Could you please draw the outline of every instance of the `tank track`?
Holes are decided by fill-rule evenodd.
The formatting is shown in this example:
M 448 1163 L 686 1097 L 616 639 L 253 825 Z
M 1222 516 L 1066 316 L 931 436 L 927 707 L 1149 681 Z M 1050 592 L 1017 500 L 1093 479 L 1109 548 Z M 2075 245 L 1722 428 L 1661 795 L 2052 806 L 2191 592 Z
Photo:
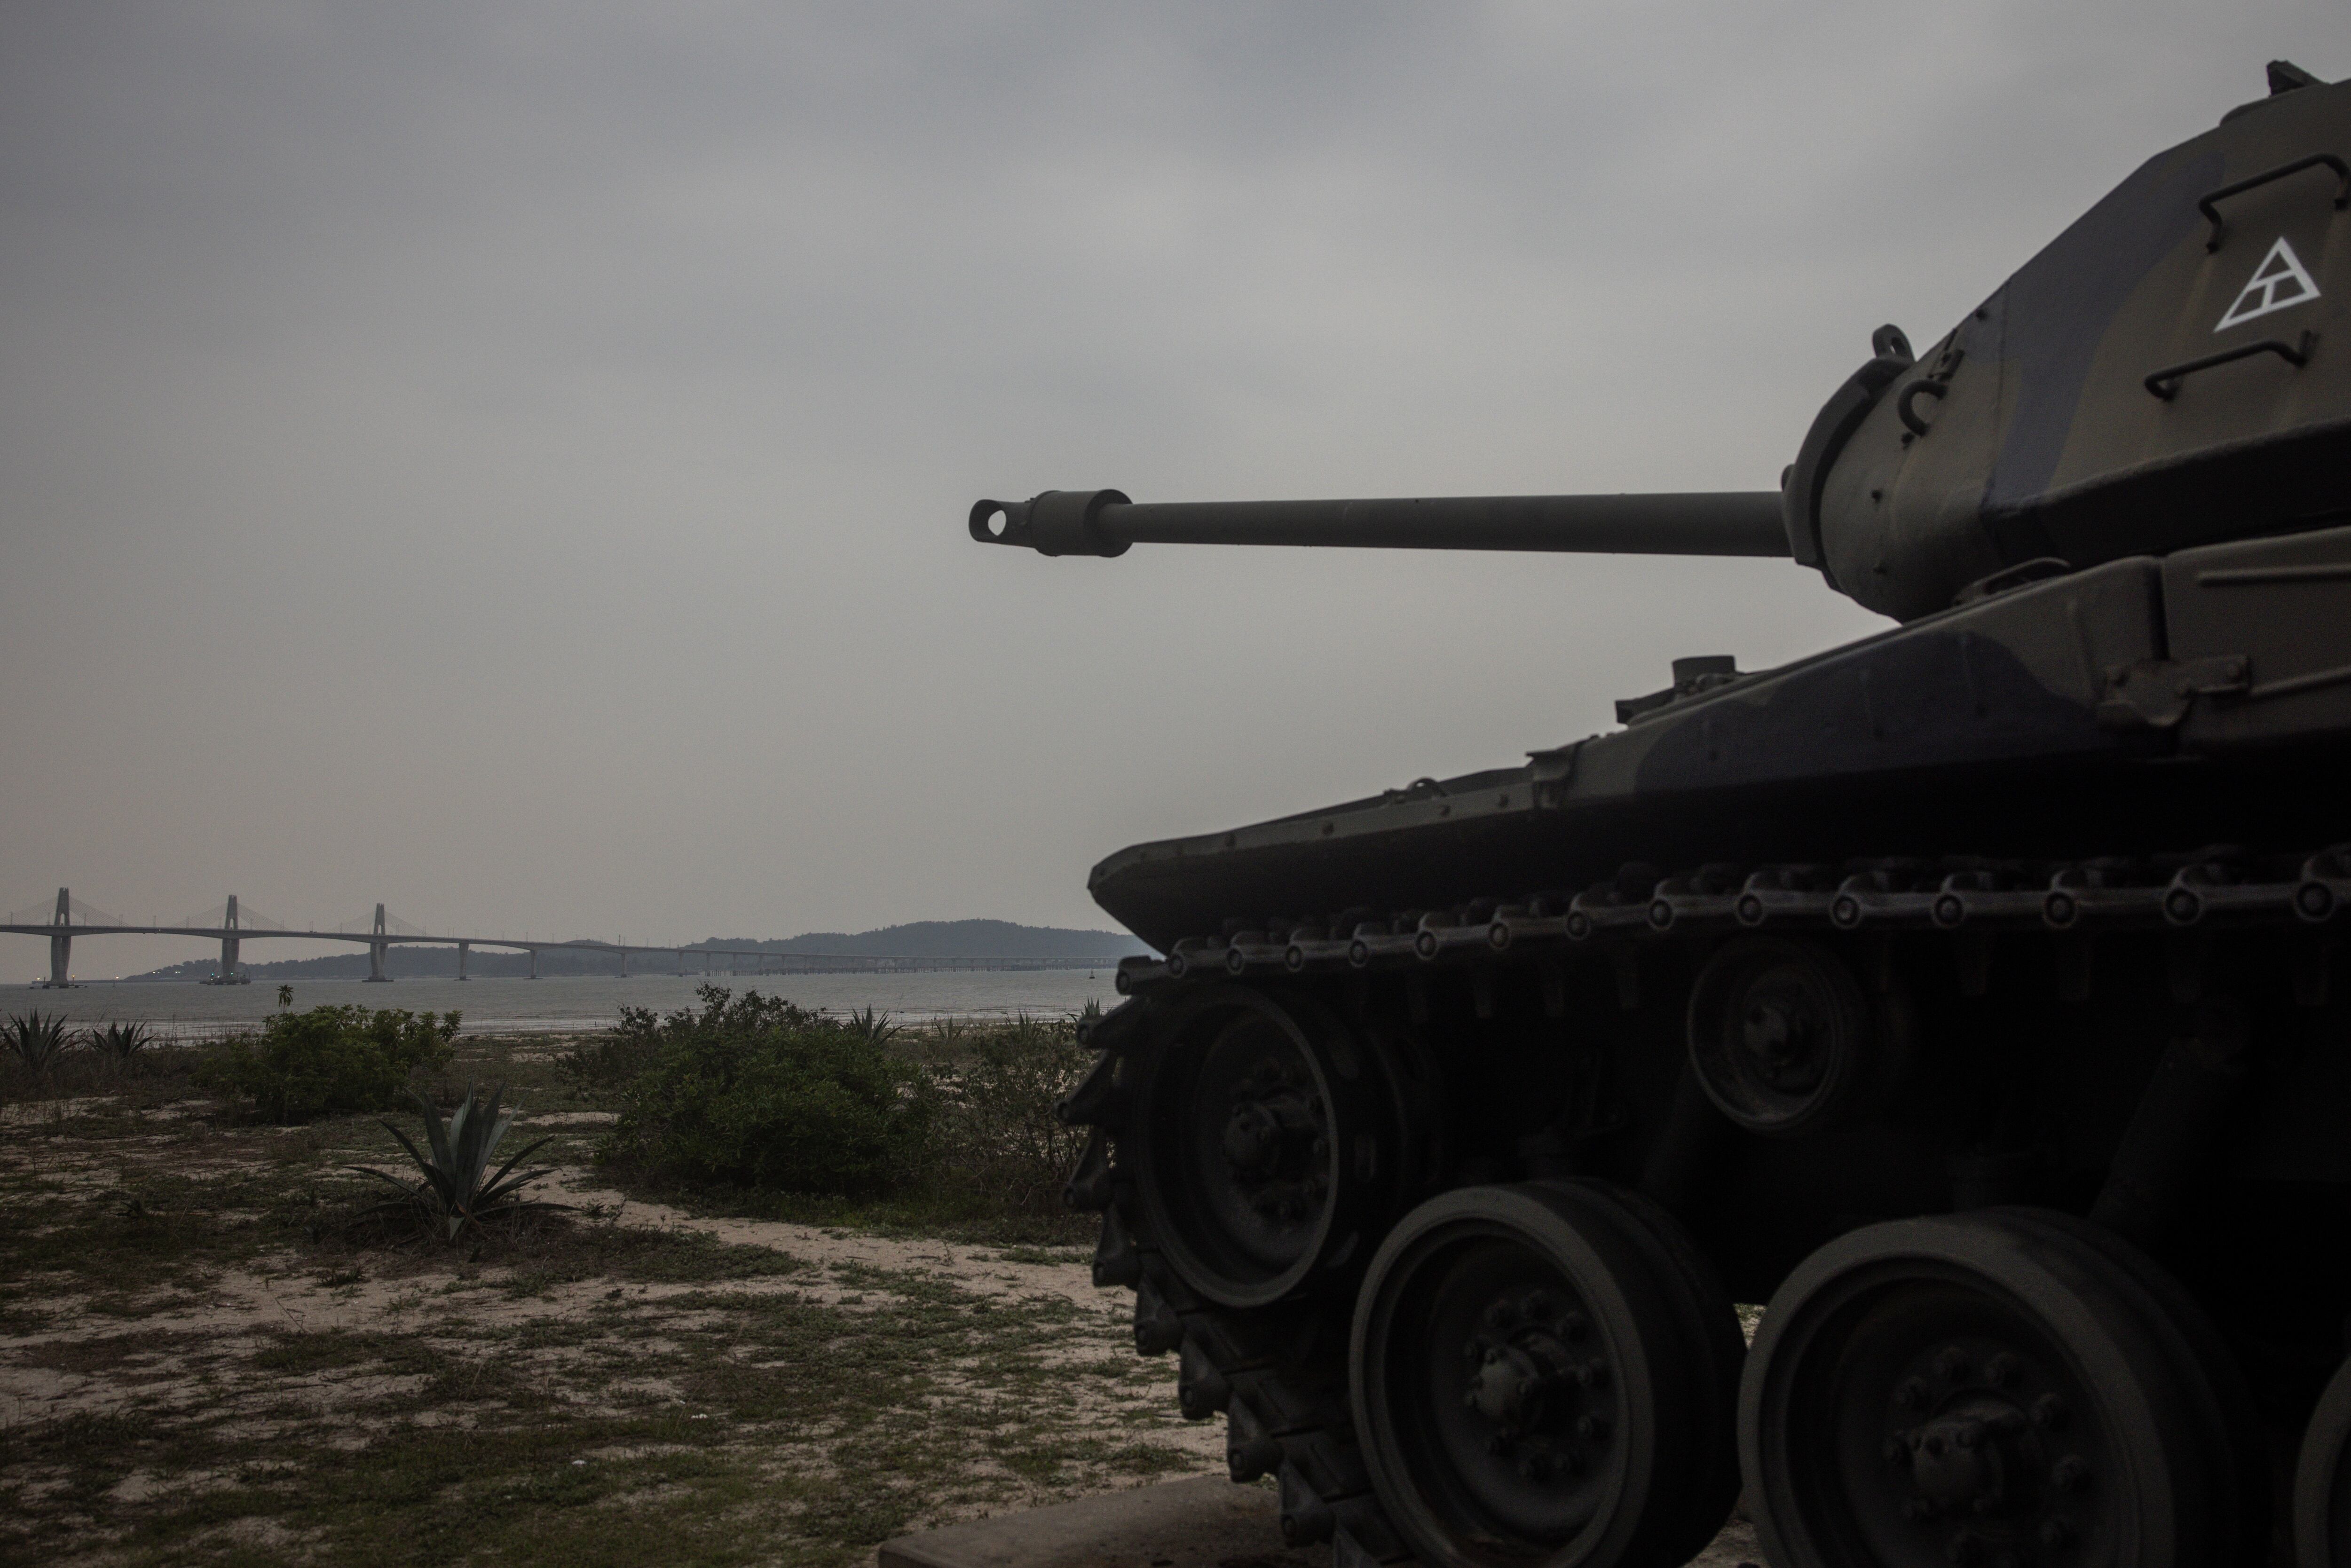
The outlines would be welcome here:
M 1188 1419 L 1227 1416 L 1228 1469 L 1235 1482 L 1278 1477 L 1284 1538 L 1294 1547 L 1329 1540 L 1340 1567 L 1413 1560 L 1372 1491 L 1348 1411 L 1346 1354 L 1353 1302 L 1331 1298 L 1238 1312 L 1202 1301 L 1182 1283 L 1151 1235 L 1117 1150 L 1124 1093 L 1116 1071 L 1126 1046 L 1144 1036 L 1149 1001 L 1196 983 L 1373 971 L 1468 969 L 1477 1015 L 1491 1016 L 1495 977 L 1505 969 L 1545 974 L 1546 1010 L 1557 1016 L 1565 996 L 1553 978 L 1577 953 L 1597 957 L 1744 931 L 1940 932 L 1949 936 L 1963 993 L 1981 994 L 1993 935 L 2035 931 L 2067 942 L 2079 962 L 2061 968 L 2061 995 L 2087 994 L 2091 935 L 2259 927 L 2317 934 L 2351 904 L 2351 841 L 2303 855 L 2256 854 L 2224 846 L 2176 854 L 2064 861 L 1883 859 L 1839 863 L 1708 864 L 1668 876 L 1637 864 L 1582 893 L 1539 892 L 1516 900 L 1477 899 L 1448 909 L 1347 913 L 1325 922 L 1228 920 L 1220 933 L 1177 939 L 1165 960 L 1123 961 L 1116 986 L 1130 999 L 1088 1026 L 1081 1038 L 1102 1052 L 1094 1071 L 1060 1106 L 1063 1121 L 1093 1128 L 1064 1195 L 1071 1207 L 1104 1216 L 1092 1273 L 1096 1286 L 1134 1290 L 1134 1336 L 1139 1355 L 1179 1355 L 1178 1405 Z M 2325 1003 L 2331 943 L 2307 942 L 2311 961 L 2295 967 L 2295 1000 L 2309 1007 Z M 1618 969 L 1629 991 L 1635 968 Z
M 1229 922 L 1224 933 L 1177 939 L 1165 963 L 1126 962 L 1119 972 L 1123 992 L 1158 980 L 1220 975 L 1235 978 L 1525 957 L 1614 937 L 1684 936 L 1732 929 L 1942 930 L 1955 933 L 2032 929 L 2067 933 L 2117 928 L 2170 928 L 2271 921 L 2321 925 L 2351 902 L 2351 841 L 2300 856 L 2255 856 L 2227 847 L 2141 859 L 2104 857 L 2065 862 L 1882 859 L 1843 864 L 1708 865 L 1662 878 L 1644 867 L 1627 865 L 1614 881 L 1578 893 L 1540 892 L 1513 902 L 1482 898 L 1448 909 L 1405 912 L 1322 925 Z

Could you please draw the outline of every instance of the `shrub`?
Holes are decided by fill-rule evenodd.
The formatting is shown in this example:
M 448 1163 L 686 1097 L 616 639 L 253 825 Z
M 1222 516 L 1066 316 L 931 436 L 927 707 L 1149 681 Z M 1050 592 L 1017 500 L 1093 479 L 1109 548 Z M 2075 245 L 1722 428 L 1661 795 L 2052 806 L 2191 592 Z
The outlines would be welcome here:
M 148 1024 L 137 1021 L 108 1023 L 89 1032 L 88 1041 L 108 1062 L 118 1067 L 129 1066 L 141 1053 L 156 1042 Z
M 944 1025 L 932 1037 L 941 1059 L 934 1071 L 941 1105 L 936 1153 L 940 1179 L 989 1194 L 1006 1207 L 1058 1213 L 1061 1191 L 1088 1132 L 1062 1124 L 1054 1107 L 1093 1064 L 1093 1053 L 1077 1041 L 1078 1018 L 1048 1020 L 1023 1017 L 1008 1026 L 975 1028 Z
M 627 1012 L 603 1054 L 593 1059 L 601 1071 L 635 1059 L 643 1064 L 621 1089 L 621 1116 L 600 1153 L 605 1160 L 691 1183 L 736 1185 L 803 1193 L 862 1196 L 892 1190 L 919 1176 L 925 1166 L 935 1105 L 925 1075 L 887 1048 L 887 1022 L 872 1019 L 843 1022 L 752 991 L 737 999 L 725 988 L 703 987 L 701 1010 L 682 1009 L 657 1019 L 641 1009 Z
M 61 1013 L 46 1015 L 37 1009 L 27 1016 L 12 1015 L 4 1029 L 0 1029 L 0 1038 L 26 1071 L 37 1081 L 45 1081 L 58 1064 L 75 1038 L 66 1030 L 67 1017 Z
M 248 1035 L 229 1040 L 205 1060 L 194 1077 L 198 1087 L 250 1099 L 263 1116 L 285 1124 L 325 1114 L 387 1110 L 413 1082 L 440 1073 L 452 1061 L 461 1016 L 330 1005 L 272 1015 L 258 1038 Z
M 606 1032 L 575 1043 L 558 1059 L 559 1069 L 578 1091 L 608 1093 L 622 1092 L 652 1064 L 664 1039 L 662 1018 L 651 1009 L 622 1006 L 617 1025 Z
M 891 1021 L 889 1015 L 869 1007 L 862 1012 L 850 1012 L 841 1020 L 841 1027 L 854 1036 L 874 1046 L 887 1045 L 899 1037 L 903 1031 L 900 1027 Z

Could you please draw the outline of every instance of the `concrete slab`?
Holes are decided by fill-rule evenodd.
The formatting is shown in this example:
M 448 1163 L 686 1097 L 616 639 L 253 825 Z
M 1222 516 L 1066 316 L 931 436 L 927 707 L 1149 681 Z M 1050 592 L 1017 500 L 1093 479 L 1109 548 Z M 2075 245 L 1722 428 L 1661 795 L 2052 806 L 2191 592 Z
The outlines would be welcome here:
M 1327 1545 L 1291 1551 L 1281 1544 L 1275 1490 L 1261 1485 L 1238 1485 L 1211 1475 L 955 1525 L 884 1543 L 878 1551 L 878 1568 L 1326 1568 L 1332 1559 Z M 1735 1517 L 1690 1568 L 1754 1568 L 1761 1557 L 1750 1524 Z
M 1270 1486 L 1234 1484 L 1222 1476 L 1209 1475 L 954 1525 L 884 1543 L 878 1552 L 878 1568 L 1326 1568 L 1332 1559 L 1327 1545 L 1300 1551 L 1284 1548 L 1280 1531 L 1277 1495 Z

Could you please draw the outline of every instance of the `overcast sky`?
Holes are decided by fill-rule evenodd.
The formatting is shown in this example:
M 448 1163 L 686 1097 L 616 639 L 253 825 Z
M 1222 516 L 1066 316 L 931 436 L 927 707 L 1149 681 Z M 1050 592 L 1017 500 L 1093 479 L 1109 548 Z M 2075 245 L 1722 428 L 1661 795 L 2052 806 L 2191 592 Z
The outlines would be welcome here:
M 1881 625 L 1787 562 L 1138 548 L 1120 560 L 1049 560 L 964 538 L 972 499 L 1112 484 L 1142 499 L 1768 487 L 1882 320 L 1929 341 L 2137 162 L 2261 93 L 2268 58 L 2351 76 L 2351 15 L 2338 3 L 1287 5 L 41 5 L 12 0 L 0 30 L 0 909 L 73 889 L 118 915 L 179 916 L 235 892 L 269 916 L 332 925 L 381 902 L 426 928 L 668 941 L 977 915 L 1093 926 L 1087 868 L 1126 842 L 1237 824 L 1521 754 L 1606 727 L 1612 698 L 1656 688 L 1678 653 L 1771 664 Z M 201 944 L 118 940 L 75 956 L 86 974 L 200 955 Z M 47 961 L 35 938 L 3 937 L 0 975 L 27 977 Z

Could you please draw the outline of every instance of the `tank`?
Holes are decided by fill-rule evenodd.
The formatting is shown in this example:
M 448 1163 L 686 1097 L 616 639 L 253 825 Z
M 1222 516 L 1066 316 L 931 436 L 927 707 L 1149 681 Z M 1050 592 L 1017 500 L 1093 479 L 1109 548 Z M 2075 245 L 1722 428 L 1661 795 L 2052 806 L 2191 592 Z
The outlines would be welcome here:
M 2351 89 L 2273 63 L 2270 95 L 2146 163 L 1921 353 L 1891 326 L 1823 406 L 1775 489 L 1722 494 L 1150 505 L 1104 488 L 975 506 L 973 538 L 1064 556 L 1176 542 L 1788 557 L 1895 625 L 1771 671 L 1688 657 L 1604 734 L 1531 751 L 1523 766 L 1414 783 L 1270 821 L 1121 849 L 1093 869 L 1092 896 L 1163 956 L 1121 967 L 1122 1004 L 1089 1028 L 1101 1059 L 1061 1111 L 1092 1130 L 1068 1200 L 1102 1215 L 1095 1281 L 1134 1290 L 1135 1349 L 1175 1357 L 1183 1413 L 1225 1419 L 1232 1476 L 1276 1479 L 1285 1534 L 1348 1563 L 1643 1565 L 1688 1561 L 1741 1500 L 1775 1568 L 2351 1563 L 2351 1018 L 2343 937 L 2351 859 Z

